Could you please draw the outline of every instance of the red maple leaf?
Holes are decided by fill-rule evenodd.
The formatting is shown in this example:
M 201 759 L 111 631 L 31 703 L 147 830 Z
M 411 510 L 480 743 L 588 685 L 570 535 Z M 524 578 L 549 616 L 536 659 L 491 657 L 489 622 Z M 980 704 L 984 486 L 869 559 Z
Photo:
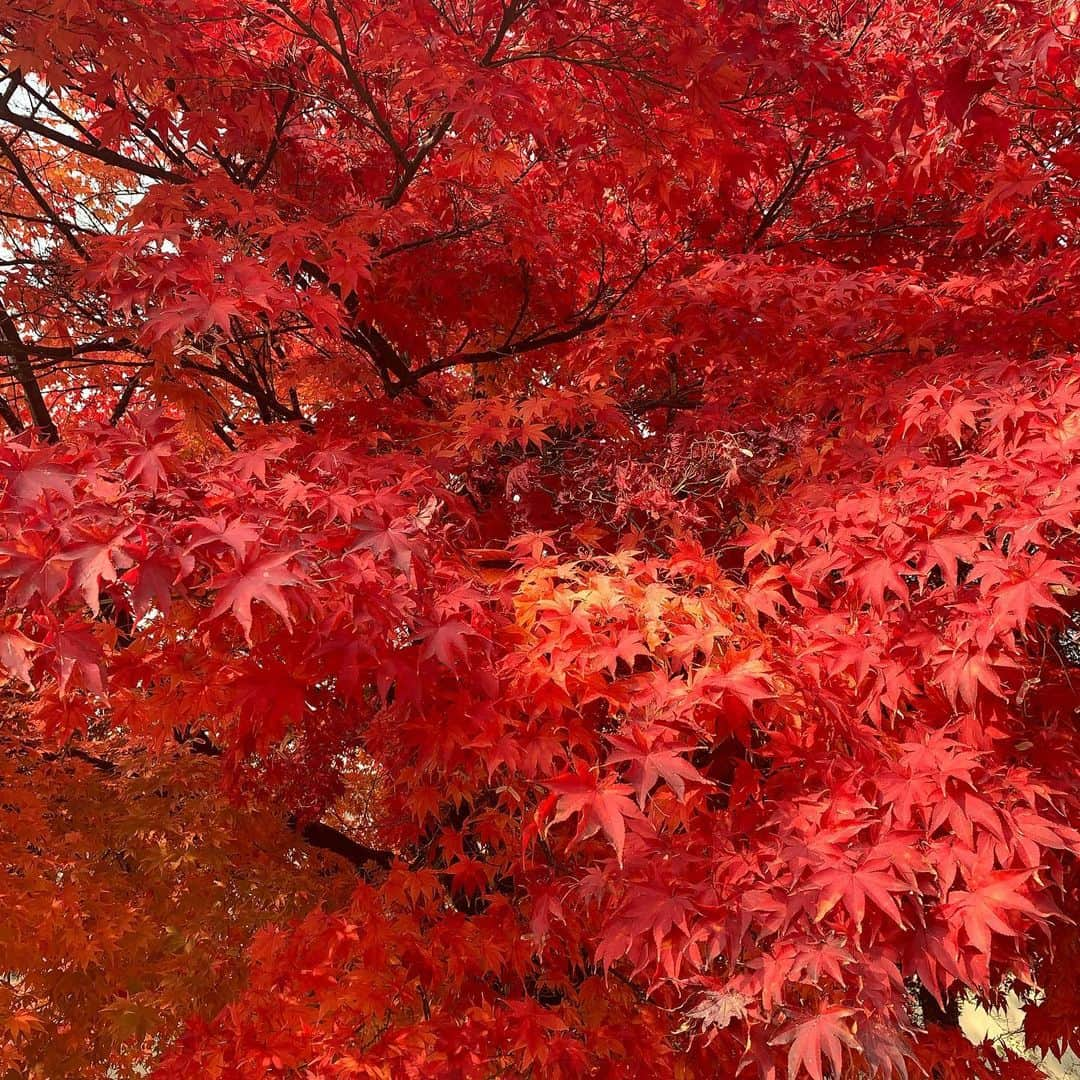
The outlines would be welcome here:
M 938 102 L 938 111 L 957 127 L 962 127 L 969 109 L 976 98 L 980 96 L 995 85 L 995 79 L 986 77 L 974 79 L 968 78 L 974 58 L 969 55 L 956 60 L 945 69 L 942 92 Z
M 468 655 L 467 638 L 477 635 L 470 624 L 460 619 L 452 619 L 443 623 L 431 625 L 419 632 L 418 637 L 425 643 L 421 653 L 422 657 L 434 657 L 447 667 L 453 668 L 459 659 L 464 660 Z
M 943 909 L 946 914 L 958 913 L 970 943 L 983 954 L 990 952 L 991 933 L 996 933 L 1011 937 L 1017 935 L 1018 930 L 1008 922 L 1006 916 L 1012 912 L 1033 917 L 1040 916 L 1039 908 L 1019 889 L 1033 876 L 1031 871 L 1012 872 L 1000 871 L 988 874 L 981 884 L 968 890 L 952 890 Z
M 237 567 L 236 571 L 220 575 L 211 582 L 211 587 L 219 589 L 217 600 L 208 617 L 213 619 L 230 610 L 242 628 L 249 643 L 253 621 L 251 607 L 255 600 L 261 601 L 278 613 L 290 628 L 292 624 L 289 604 L 281 589 L 302 584 L 302 579 L 285 567 L 292 559 L 291 553 L 278 552 L 255 558 Z
M 601 784 L 594 773 L 580 767 L 577 771 L 564 773 L 546 782 L 546 787 L 558 798 L 548 827 L 566 820 L 575 815 L 581 815 L 574 838 L 575 844 L 602 831 L 611 842 L 620 863 L 622 862 L 626 831 L 626 820 L 644 821 L 643 815 L 627 794 L 633 790 L 630 786 L 608 780 Z
M 131 567 L 133 560 L 124 549 L 124 541 L 132 530 L 125 530 L 120 534 L 105 541 L 86 544 L 74 549 L 70 554 L 75 561 L 73 571 L 73 586 L 81 591 L 90 609 L 96 614 L 100 614 L 100 584 L 116 582 L 118 578 L 118 571 Z
M 662 779 L 670 786 L 679 800 L 684 801 L 686 783 L 709 783 L 682 755 L 695 749 L 694 745 L 679 745 L 670 743 L 671 733 L 663 728 L 643 728 L 636 725 L 630 729 L 629 737 L 610 736 L 609 741 L 616 750 L 608 755 L 609 764 L 630 763 L 629 776 L 636 790 L 639 807 L 643 807 L 647 796 L 658 781 Z
M 19 631 L 16 626 L 9 623 L 7 627 L 0 630 L 0 666 L 29 686 L 33 686 L 31 678 L 29 654 L 38 648 L 37 644 Z
M 826 1057 L 831 1065 L 833 1077 L 841 1077 L 843 1073 L 843 1048 L 855 1049 L 859 1046 L 845 1020 L 854 1014 L 851 1009 L 835 1006 L 825 1007 L 818 1015 L 788 1029 L 772 1040 L 773 1045 L 791 1044 L 788 1056 L 788 1080 L 795 1080 L 803 1067 L 813 1080 L 823 1080 L 823 1062 Z
M 907 892 L 910 887 L 887 870 L 888 863 L 878 862 L 852 867 L 842 865 L 827 867 L 814 876 L 811 883 L 822 886 L 814 918 L 821 921 L 841 899 L 857 928 L 861 929 L 868 900 L 902 929 L 905 924 L 892 894 Z

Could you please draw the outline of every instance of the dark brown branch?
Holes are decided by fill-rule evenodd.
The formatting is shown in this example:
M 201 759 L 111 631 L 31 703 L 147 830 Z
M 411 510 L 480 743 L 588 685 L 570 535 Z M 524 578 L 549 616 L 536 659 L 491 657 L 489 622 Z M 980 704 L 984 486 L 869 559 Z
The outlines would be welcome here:
M 604 324 L 618 309 L 623 300 L 629 295 L 648 271 L 687 238 L 682 237 L 651 258 L 644 258 L 641 265 L 616 293 L 601 286 L 583 309 L 579 309 L 577 322 L 558 330 L 550 328 L 535 332 L 515 342 L 504 343 L 501 347 L 465 353 L 457 353 L 431 362 L 409 372 L 409 382 L 413 383 L 430 374 L 457 366 L 490 363 L 572 341 Z
M 351 61 L 342 23 L 332 0 L 326 0 L 326 10 L 338 40 L 340 52 L 336 52 L 326 41 L 309 28 L 309 33 L 314 34 L 317 41 L 338 60 L 350 83 L 360 99 L 368 110 L 377 129 L 399 162 L 404 165 L 408 159 L 405 151 L 395 136 L 388 121 L 382 113 L 369 89 L 360 77 Z
M 0 78 L 10 79 L 10 84 L 0 103 L 7 106 L 15 90 L 19 89 L 35 101 L 34 113 L 36 114 L 38 105 L 94 143 L 99 142 L 89 128 L 51 101 L 47 94 L 40 91 L 25 81 L 19 68 L 7 71 L 0 67 Z
M 409 381 L 414 382 L 430 374 L 462 365 L 490 363 L 571 341 L 602 325 L 611 313 L 609 309 L 560 330 L 534 334 L 515 342 L 497 348 L 453 355 L 426 364 L 410 372 Z
M 296 91 L 290 90 L 287 95 L 286 100 L 279 113 L 276 121 L 274 133 L 262 163 L 254 175 L 247 182 L 247 186 L 253 190 L 258 187 L 269 171 L 278 152 L 282 136 L 286 127 L 288 115 L 297 98 Z
M 390 868 L 394 860 L 393 852 L 364 845 L 335 828 L 320 821 L 308 822 L 301 825 L 296 815 L 291 813 L 286 819 L 286 825 L 313 847 L 330 852 L 344 859 L 365 875 L 371 873 L 373 866 L 385 870 Z M 77 746 L 68 744 L 62 751 L 42 753 L 42 757 L 48 761 L 60 761 L 66 756 L 77 758 L 110 775 L 118 772 L 118 766 L 113 762 L 90 753 Z M 200 734 L 191 738 L 177 738 L 181 743 L 188 746 L 191 752 L 216 756 L 221 752 Z
M 851 56 L 874 21 L 884 4 L 884 0 L 880 0 L 873 9 L 869 10 L 863 24 L 844 55 Z
M 501 67 L 528 61 L 543 60 L 589 69 L 597 69 L 626 76 L 630 79 L 674 93 L 680 93 L 683 89 L 680 85 L 665 80 L 641 69 L 632 67 L 618 59 L 594 58 L 570 55 L 554 51 L 531 50 L 526 52 L 509 53 L 500 59 L 493 62 L 492 66 Z M 721 102 L 718 104 L 731 106 L 734 102 Z
M 230 450 L 236 450 L 236 443 L 219 422 L 214 421 L 210 424 L 213 432 L 224 445 Z
M 67 757 L 77 758 L 108 774 L 113 774 L 117 772 L 117 767 L 115 763 L 87 752 L 79 747 L 69 744 L 60 751 L 52 752 L 43 752 L 41 756 L 46 761 L 60 761 Z
M 45 441 L 55 443 L 59 441 L 59 433 L 51 414 L 29 360 L 27 348 L 13 320 L 6 310 L 0 309 L 0 335 L 12 347 L 11 358 L 11 370 L 22 389 L 34 424 Z
M 129 342 L 114 342 L 97 340 L 73 346 L 50 346 L 37 343 L 22 343 L 15 345 L 0 339 L 0 356 L 22 354 L 58 360 L 70 360 L 94 352 L 116 352 L 135 351 L 135 347 Z
M 80 257 L 86 260 L 88 256 L 86 250 L 78 239 L 72 226 L 63 220 L 40 191 L 10 144 L 0 135 L 0 151 L 11 164 L 17 178 L 46 216 L 48 220 L 63 236 Z
M 419 145 L 416 152 L 407 164 L 390 191 L 380 199 L 381 204 L 388 209 L 396 205 L 404 195 L 423 163 L 444 138 L 452 123 L 454 116 L 453 112 L 446 112 L 436 123 L 427 136 Z
M 752 249 L 756 244 L 774 224 L 789 202 L 807 182 L 813 170 L 808 164 L 811 146 L 807 145 L 783 187 L 763 214 L 759 224 L 748 240 L 746 246 L 747 250 Z
M 6 121 L 23 130 L 40 136 L 74 151 L 96 159 L 106 164 L 150 179 L 179 184 L 189 184 L 189 178 L 170 170 L 136 161 L 96 143 L 83 142 L 39 122 L 33 118 L 12 112 L 6 105 L 0 104 L 0 120 Z
M 129 377 L 119 398 L 110 416 L 109 422 L 110 426 L 116 426 L 127 410 L 139 383 L 143 369 L 141 366 Z
M 416 151 L 391 189 L 380 201 L 385 208 L 389 209 L 396 205 L 405 194 L 423 163 L 442 141 L 452 125 L 455 115 L 454 111 L 447 111 L 441 116 L 418 146 Z M 486 68 L 493 66 L 496 55 L 510 30 L 527 7 L 527 0 L 512 0 L 504 9 L 502 18 L 493 38 L 479 62 L 479 66 Z
M 392 852 L 370 847 L 355 840 L 331 826 L 317 821 L 300 825 L 294 814 L 289 816 L 288 823 L 305 841 L 313 846 L 333 853 L 345 859 L 362 872 L 369 872 L 372 865 L 388 870 L 393 862 L 394 856 Z
M 922 1014 L 924 1027 L 933 1024 L 948 1028 L 959 1028 L 960 1004 L 960 997 L 955 994 L 945 996 L 945 1008 L 941 1006 L 931 992 L 920 982 L 917 987 L 917 997 Z
M 386 144 L 400 164 L 404 165 L 408 159 L 404 149 L 401 145 L 370 91 L 352 64 L 340 20 L 331 0 L 327 0 L 326 9 L 328 18 L 335 31 L 339 44 L 338 49 L 310 22 L 304 20 L 293 10 L 293 6 L 283 0 L 272 0 L 272 6 L 281 12 L 283 16 L 332 57 L 342 69 L 349 83 L 371 117 L 371 125 Z
M 15 410 L 6 399 L 0 396 L 0 416 L 14 434 L 20 434 L 25 430 L 25 426 Z
M 490 225 L 493 220 L 489 217 L 484 217 L 469 225 L 465 225 L 443 232 L 422 237 L 414 240 L 403 242 L 388 248 L 378 250 L 373 258 L 379 261 L 432 244 L 448 242 L 468 236 Z

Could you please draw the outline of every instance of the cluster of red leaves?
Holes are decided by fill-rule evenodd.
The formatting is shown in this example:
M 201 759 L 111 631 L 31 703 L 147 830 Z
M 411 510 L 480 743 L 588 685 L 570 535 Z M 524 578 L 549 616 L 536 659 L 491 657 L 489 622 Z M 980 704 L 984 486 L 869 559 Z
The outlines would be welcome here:
M 483 599 L 444 559 L 454 533 L 450 506 L 455 500 L 415 456 L 389 452 L 362 453 L 335 439 L 272 438 L 225 461 L 179 461 L 173 424 L 156 412 L 138 416 L 126 432 L 91 428 L 76 448 L 54 451 L 11 442 L 0 452 L 5 480 L 2 579 L 12 608 L 3 632 L 3 662 L 11 674 L 35 689 L 33 714 L 50 733 L 83 729 L 104 697 L 114 718 L 134 734 L 161 735 L 164 717 L 172 727 L 208 731 L 238 763 L 251 754 L 263 755 L 289 731 L 292 751 L 317 810 L 334 790 L 334 759 L 350 746 L 342 728 L 372 708 L 368 687 L 394 688 L 399 701 L 415 701 L 435 668 L 450 671 L 473 651 L 484 654 Z M 283 647 L 282 631 L 305 644 Z M 328 783 L 325 793 L 310 785 L 311 775 Z
M 93 1075 L 127 1079 L 144 1074 L 148 1048 L 161 1032 L 182 1029 L 196 1000 L 212 1013 L 226 1006 L 246 983 L 249 942 L 262 926 L 299 917 L 317 903 L 347 903 L 353 886 L 351 872 L 315 851 L 297 852 L 294 837 L 272 810 L 245 808 L 221 797 L 214 763 L 180 748 L 154 755 L 126 749 L 121 738 L 97 749 L 111 757 L 61 755 L 27 734 L 17 715 L 6 715 L 0 757 L 2 783 L 0 856 L 5 872 L 5 909 L 0 945 L 9 974 L 0 987 L 0 1073 L 6 1077 Z M 253 830 L 261 839 L 257 849 L 250 844 Z
M 0 1068 L 36 1078 L 627 1077 L 1030 1077 L 1035 1066 L 1006 1047 L 968 1045 L 954 1024 L 960 1001 L 1022 1001 L 1029 1047 L 1079 1051 L 1080 761 L 1074 674 L 1080 613 L 1080 241 L 1076 6 L 1056 2 L 958 5 L 594 0 L 40 0 L 0 13 L 0 423 L 0 662 L 4 710 L 0 901 L 15 914 L 0 936 Z
M 687 1008 L 682 1060 L 776 1062 L 820 1076 L 826 1060 L 880 1072 L 903 1071 L 912 1025 L 910 979 L 943 1003 L 963 986 L 991 1001 L 1002 986 L 1041 988 L 1043 1023 L 1073 1000 L 1058 966 L 1072 941 L 1059 909 L 1076 887 L 1074 691 L 1055 635 L 1074 606 L 1080 519 L 1080 380 L 1065 362 L 1021 369 L 993 360 L 974 370 L 915 369 L 902 391 L 866 401 L 783 466 L 787 486 L 734 546 L 747 570 L 724 566 L 689 538 L 665 554 L 560 552 L 558 538 L 531 533 L 511 544 L 512 566 L 490 570 L 461 541 L 469 513 L 421 460 L 395 451 L 359 454 L 335 438 L 270 438 L 247 454 L 178 470 L 176 441 L 159 414 L 59 450 L 6 447 L 4 586 L 21 613 L 6 624 L 3 665 L 37 689 L 31 709 L 48 732 L 91 729 L 102 709 L 133 735 L 160 740 L 176 727 L 201 730 L 223 748 L 234 783 L 266 785 L 312 816 L 341 793 L 348 752 L 360 749 L 380 776 L 377 834 L 394 848 L 427 854 L 357 892 L 346 912 L 325 912 L 259 939 L 243 1000 L 188 1034 L 164 1074 L 307 1064 L 344 1075 L 370 1068 L 481 1072 L 490 1065 L 568 1075 L 658 1052 L 666 1021 L 611 979 L 619 972 L 660 1005 Z M 1060 1050 L 1074 1033 L 1051 1023 L 1040 1040 Z

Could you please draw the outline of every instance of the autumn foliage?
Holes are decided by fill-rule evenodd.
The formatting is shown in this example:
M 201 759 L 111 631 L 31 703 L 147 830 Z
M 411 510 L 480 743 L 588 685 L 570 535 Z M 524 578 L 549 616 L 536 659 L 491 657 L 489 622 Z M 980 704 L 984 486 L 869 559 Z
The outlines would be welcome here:
M 0 7 L 0 632 L 0 1078 L 713 1078 L 1025 1078 L 1038 1069 L 1004 1045 L 971 1045 L 956 1026 L 961 1004 L 1021 1000 L 1028 1048 L 1080 1053 L 1080 142 L 1080 59 L 1074 3 L 872 0 L 26 0 Z

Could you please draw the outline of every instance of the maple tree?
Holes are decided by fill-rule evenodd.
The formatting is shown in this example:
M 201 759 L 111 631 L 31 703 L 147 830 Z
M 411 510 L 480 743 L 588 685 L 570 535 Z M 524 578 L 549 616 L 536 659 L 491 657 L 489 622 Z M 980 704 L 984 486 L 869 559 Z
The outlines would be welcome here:
M 0 11 L 0 765 L 0 956 L 0 1075 L 15 1077 L 877 1077 L 1028 1077 L 1039 1071 L 1006 1046 L 969 1044 L 956 1024 L 961 1002 L 1021 1001 L 1028 1047 L 1080 1053 L 1080 749 L 1075 682 L 1080 664 L 1080 147 L 1076 4 L 633 0 L 28 0 Z

